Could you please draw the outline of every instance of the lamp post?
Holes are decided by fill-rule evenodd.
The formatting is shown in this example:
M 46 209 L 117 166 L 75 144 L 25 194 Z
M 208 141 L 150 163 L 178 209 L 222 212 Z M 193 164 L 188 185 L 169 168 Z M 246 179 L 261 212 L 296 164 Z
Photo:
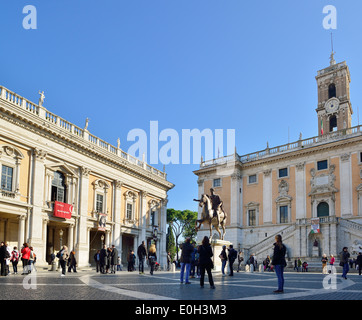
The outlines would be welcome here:
M 62 241 L 63 231 L 61 228 L 59 232 L 60 240 L 60 250 L 62 247 Z

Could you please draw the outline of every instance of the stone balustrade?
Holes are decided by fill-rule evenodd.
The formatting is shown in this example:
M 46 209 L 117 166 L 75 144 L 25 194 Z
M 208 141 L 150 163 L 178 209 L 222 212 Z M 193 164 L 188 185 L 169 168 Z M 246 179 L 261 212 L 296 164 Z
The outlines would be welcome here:
M 0 86 L 0 100 L 5 101 L 9 104 L 22 109 L 31 114 L 44 120 L 48 123 L 58 128 L 63 131 L 71 134 L 82 139 L 87 142 L 92 144 L 112 154 L 117 156 L 126 161 L 144 170 L 153 175 L 155 175 L 166 180 L 167 176 L 166 173 L 159 170 L 149 165 L 144 161 L 142 161 L 118 148 L 95 136 L 89 133 L 88 130 L 81 128 L 52 113 L 42 106 L 40 106 L 13 92 L 2 86 Z

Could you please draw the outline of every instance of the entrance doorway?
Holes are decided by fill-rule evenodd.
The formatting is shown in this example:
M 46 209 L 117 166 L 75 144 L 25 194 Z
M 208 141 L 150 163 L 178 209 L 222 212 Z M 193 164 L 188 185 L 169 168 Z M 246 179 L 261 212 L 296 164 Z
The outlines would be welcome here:
M 126 266 L 128 265 L 128 261 L 127 259 L 130 252 L 130 250 L 134 250 L 134 237 L 130 235 L 122 235 L 122 264 Z M 135 255 L 137 256 L 137 254 L 135 251 Z
M 104 232 L 96 230 L 91 230 L 90 232 L 90 236 L 89 252 L 89 264 L 90 262 L 91 266 L 95 266 L 94 255 L 98 252 L 96 251 L 101 250 L 105 242 L 105 236 Z M 102 237 L 103 235 L 103 239 L 102 241 Z

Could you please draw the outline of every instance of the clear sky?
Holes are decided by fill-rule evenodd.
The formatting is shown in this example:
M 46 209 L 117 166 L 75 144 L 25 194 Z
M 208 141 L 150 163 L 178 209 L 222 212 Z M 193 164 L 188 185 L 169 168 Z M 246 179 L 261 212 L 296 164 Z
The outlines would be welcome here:
M 323 29 L 323 7 L 333 4 L 337 10 L 337 29 L 333 31 L 336 62 L 347 61 L 351 74 L 351 99 L 354 112 L 352 125 L 357 125 L 357 110 L 362 101 L 362 48 L 361 33 L 362 0 L 305 0 L 301 1 L 281 0 L 242 1 L 238 0 L 56 0 L 0 0 L 0 84 L 34 102 L 39 100 L 38 90 L 45 90 L 44 106 L 52 112 L 83 128 L 86 117 L 90 119 L 88 128 L 91 133 L 116 146 L 118 136 L 125 151 L 135 142 L 127 142 L 127 135 L 132 129 L 141 128 L 150 136 L 150 121 L 158 121 L 159 130 L 170 128 L 176 130 L 181 138 L 182 129 L 224 129 L 236 129 L 236 151 L 241 155 L 264 149 L 268 140 L 271 147 L 298 140 L 300 132 L 307 138 L 317 135 L 317 88 L 315 78 L 317 71 L 329 65 L 331 30 Z M 192 173 L 199 165 L 169 164 L 166 168 L 168 179 L 176 185 L 169 193 L 169 208 L 198 210 L 192 199 L 197 197 L 197 177 Z M 37 8 L 37 30 L 26 30 L 23 26 L 23 7 L 31 4 Z M 157 168 L 162 170 L 163 165 L 158 163 Z

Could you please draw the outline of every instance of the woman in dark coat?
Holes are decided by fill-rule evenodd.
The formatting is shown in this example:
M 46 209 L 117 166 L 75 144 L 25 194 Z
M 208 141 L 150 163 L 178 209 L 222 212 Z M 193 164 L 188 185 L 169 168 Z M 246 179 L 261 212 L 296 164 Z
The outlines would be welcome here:
M 213 267 L 213 263 L 211 259 L 213 255 L 212 249 L 209 242 L 209 239 L 206 235 L 203 239 L 202 243 L 198 248 L 199 257 L 200 273 L 200 285 L 202 289 L 204 287 L 204 283 L 205 269 L 207 272 L 210 285 L 210 288 L 215 289 L 215 288 L 212 275 L 211 270 Z
M 277 275 L 278 279 L 278 290 L 275 290 L 274 293 L 283 293 L 284 282 L 284 278 L 283 274 L 286 263 L 285 256 L 286 252 L 286 248 L 284 244 L 282 243 L 282 239 L 281 235 L 278 235 L 274 237 L 276 241 L 274 244 L 274 252 L 272 261 L 271 265 L 275 267 L 275 271 Z

